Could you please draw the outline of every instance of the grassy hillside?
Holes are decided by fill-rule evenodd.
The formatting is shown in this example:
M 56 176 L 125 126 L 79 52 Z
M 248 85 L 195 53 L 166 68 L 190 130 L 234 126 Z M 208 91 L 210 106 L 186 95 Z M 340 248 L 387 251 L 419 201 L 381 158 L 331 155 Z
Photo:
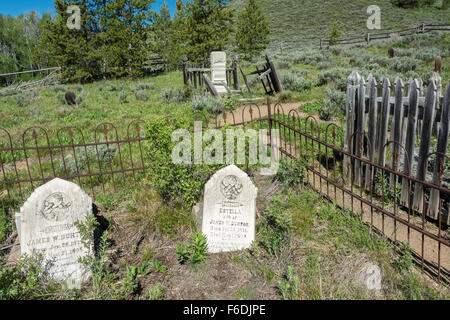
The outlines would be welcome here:
M 333 23 L 337 22 L 343 32 L 342 37 L 349 37 L 362 35 L 368 32 L 366 22 L 369 16 L 366 12 L 369 5 L 378 5 L 381 10 L 381 30 L 369 31 L 372 33 L 393 31 L 416 26 L 422 23 L 450 24 L 450 10 L 440 10 L 437 2 L 436 7 L 416 9 L 404 9 L 393 6 L 389 0 L 374 1 L 370 0 L 349 1 L 333 0 L 316 1 L 312 0 L 258 0 L 269 22 L 272 32 L 271 36 L 272 46 L 279 46 L 280 42 L 287 43 L 297 42 L 297 46 L 302 42 L 318 44 L 320 38 L 326 39 L 331 30 Z M 238 9 L 243 8 L 247 0 L 230 0 L 230 6 Z

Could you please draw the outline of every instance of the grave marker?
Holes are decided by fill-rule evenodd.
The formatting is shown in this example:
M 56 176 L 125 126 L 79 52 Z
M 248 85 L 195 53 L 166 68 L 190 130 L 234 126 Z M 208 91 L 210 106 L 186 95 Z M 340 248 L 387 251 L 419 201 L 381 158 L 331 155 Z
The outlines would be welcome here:
M 253 184 L 247 174 L 234 165 L 231 165 L 216 172 L 207 183 L 205 187 L 202 224 L 202 231 L 206 236 L 208 243 L 208 252 L 213 253 L 235 251 L 245 249 L 250 247 L 255 238 L 255 221 L 257 189 Z
M 48 271 L 52 278 L 58 281 L 65 281 L 69 288 L 79 288 L 82 282 L 88 279 L 88 271 L 78 262 L 78 258 L 89 254 L 88 249 L 83 246 L 79 232 L 74 222 L 84 222 L 87 216 L 92 213 L 92 200 L 78 185 L 61 179 L 56 178 L 36 189 L 27 200 L 15 217 L 21 248 L 21 255 L 26 254 L 30 256 L 37 253 L 43 253 L 44 264 L 49 266 Z

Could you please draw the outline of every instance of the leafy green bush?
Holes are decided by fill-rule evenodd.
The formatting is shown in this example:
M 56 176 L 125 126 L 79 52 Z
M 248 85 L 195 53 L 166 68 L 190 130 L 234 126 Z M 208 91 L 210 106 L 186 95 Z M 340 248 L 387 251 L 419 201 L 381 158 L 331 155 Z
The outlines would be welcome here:
M 286 273 L 281 280 L 279 280 L 277 289 L 284 300 L 297 300 L 301 298 L 300 289 L 300 280 L 299 276 L 294 274 L 292 266 L 288 266 Z
M 207 241 L 205 235 L 200 232 L 195 232 L 191 237 L 189 244 L 186 245 L 182 244 L 178 244 L 175 250 L 176 250 L 177 256 L 180 263 L 183 264 L 189 261 L 193 264 L 197 264 L 205 261 L 207 257 L 208 253 L 207 248 Z
M 0 213 L 0 243 L 1 243 L 6 240 L 7 235 L 12 231 L 12 228 L 11 219 L 8 218 L 7 213 L 3 210 L 1 210 Z
M 146 298 L 150 300 L 160 300 L 164 299 L 165 295 L 165 289 L 163 285 L 159 283 L 158 283 L 154 285 L 154 286 L 147 290 L 146 294 Z
M 260 243 L 266 250 L 270 254 L 277 256 L 283 252 L 287 248 L 291 246 L 292 240 L 292 221 L 291 216 L 287 210 L 288 203 L 287 205 L 279 195 L 271 200 L 271 206 L 265 210 L 259 222 L 258 230 L 259 230 L 261 237 Z
M 303 181 L 305 177 L 305 162 L 301 160 L 302 161 L 297 161 L 293 163 L 289 161 L 281 161 L 280 164 L 279 169 L 277 172 L 277 176 L 279 180 L 288 186 L 291 187 L 300 185 Z
M 145 149 L 146 156 L 152 163 L 149 174 L 151 184 L 165 202 L 172 206 L 180 203 L 190 206 L 194 205 L 198 200 L 201 194 L 201 190 L 209 177 L 224 165 L 220 164 L 209 165 L 203 164 L 174 164 L 172 160 L 172 151 L 178 142 L 172 142 L 172 133 L 178 129 L 185 129 L 189 130 L 195 120 L 181 111 L 170 118 L 155 117 L 146 122 L 146 132 L 148 139 Z M 193 159 L 193 148 L 189 159 Z
M 61 285 L 51 280 L 47 271 L 42 265 L 42 256 L 36 256 L 30 257 L 24 256 L 20 262 L 20 263 L 10 268 L 2 267 L 0 270 L 0 300 L 42 299 L 50 299 L 56 296 L 56 293 L 62 289 Z

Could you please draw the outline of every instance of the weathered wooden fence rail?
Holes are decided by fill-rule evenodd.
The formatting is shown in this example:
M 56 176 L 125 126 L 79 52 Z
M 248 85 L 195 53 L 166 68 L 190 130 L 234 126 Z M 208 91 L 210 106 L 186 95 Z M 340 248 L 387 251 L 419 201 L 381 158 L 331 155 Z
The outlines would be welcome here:
M 346 117 L 345 150 L 359 157 L 366 155 L 369 160 L 381 166 L 388 166 L 396 171 L 400 171 L 405 175 L 414 176 L 420 181 L 431 180 L 434 185 L 441 186 L 444 161 L 448 142 L 448 133 L 450 90 L 450 83 L 443 96 L 442 91 L 442 80 L 438 73 L 434 73 L 427 87 L 426 96 L 423 96 L 423 82 L 419 79 L 409 80 L 406 93 L 402 79 L 397 78 L 392 86 L 389 78 L 384 78 L 379 86 L 372 74 L 365 80 L 357 72 L 353 72 L 348 79 Z M 429 195 L 424 193 L 422 184 L 414 183 L 413 193 L 408 191 L 408 180 L 391 174 L 388 182 L 391 189 L 401 180 L 401 205 L 409 207 L 417 212 L 422 212 L 424 203 L 428 204 L 427 216 L 436 220 L 439 215 L 438 208 L 440 193 L 434 189 Z M 347 178 L 352 167 L 353 184 L 369 189 L 371 185 L 380 181 L 375 169 L 349 157 L 344 158 L 344 172 Z M 448 213 L 448 206 L 450 199 L 445 199 L 448 225 L 450 220 Z M 433 135 L 437 143 L 432 143 Z M 365 175 L 360 175 L 360 170 Z M 381 96 L 377 95 L 381 90 Z
M 183 58 L 183 76 L 184 84 L 187 85 L 190 83 L 195 89 L 201 88 L 205 85 L 208 86 L 203 76 L 203 75 L 211 72 L 211 68 L 200 67 L 196 66 L 189 66 L 188 63 L 187 58 Z M 232 66 L 226 69 L 226 77 L 228 86 L 236 90 L 240 90 L 238 68 L 238 61 L 234 58 L 232 61 Z

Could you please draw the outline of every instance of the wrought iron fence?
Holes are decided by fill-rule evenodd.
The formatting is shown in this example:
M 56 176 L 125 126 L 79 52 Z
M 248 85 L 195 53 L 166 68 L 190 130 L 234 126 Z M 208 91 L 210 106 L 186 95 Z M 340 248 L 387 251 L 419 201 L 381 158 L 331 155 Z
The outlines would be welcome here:
M 450 190 L 442 184 L 448 155 L 438 152 L 429 153 L 421 170 L 426 170 L 430 165 L 439 168 L 439 179 L 428 182 L 425 175 L 423 181 L 398 169 L 396 160 L 392 167 L 376 163 L 366 154 L 372 143 L 364 132 L 354 131 L 350 150 L 346 151 L 344 143 L 345 129 L 338 124 L 323 122 L 312 116 L 305 117 L 295 108 L 285 110 L 281 104 L 271 105 L 269 97 L 266 106 L 246 105 L 240 112 L 218 115 L 212 119 L 198 112 L 193 117 L 204 121 L 207 127 L 220 128 L 226 126 L 257 125 L 261 128 L 279 129 L 281 142 L 278 147 L 282 160 L 293 161 L 303 159 L 307 173 L 306 182 L 308 187 L 318 192 L 344 211 L 350 211 L 356 215 L 374 231 L 383 235 L 395 244 L 408 243 L 422 270 L 436 276 L 439 282 L 450 283 L 450 251 L 449 216 Z M 89 137 L 95 142 L 88 143 L 82 130 L 75 128 L 63 128 L 57 131 L 56 137 L 50 137 L 44 128 L 33 127 L 25 130 L 20 141 L 14 143 L 8 131 L 0 128 L 0 197 L 2 205 L 10 213 L 20 205 L 36 186 L 57 177 L 76 182 L 95 197 L 95 193 L 112 187 L 115 191 L 130 179 L 139 180 L 151 166 L 143 151 L 143 145 L 146 141 L 141 120 L 134 120 L 127 126 L 124 139 L 120 138 L 116 128 L 110 123 L 99 124 Z M 412 204 L 412 191 L 418 185 L 424 189 L 422 211 L 414 210 Z M 400 202 L 402 187 L 409 196 L 407 203 Z M 429 197 L 438 197 L 437 207 L 430 208 Z M 386 141 L 384 149 L 395 142 Z M 347 169 L 344 160 L 347 156 L 349 160 Z M 436 215 L 426 214 L 433 209 Z M 396 143 L 401 150 L 406 148 Z M 364 141 L 368 148 L 362 148 Z M 405 149 L 405 158 L 409 156 Z

